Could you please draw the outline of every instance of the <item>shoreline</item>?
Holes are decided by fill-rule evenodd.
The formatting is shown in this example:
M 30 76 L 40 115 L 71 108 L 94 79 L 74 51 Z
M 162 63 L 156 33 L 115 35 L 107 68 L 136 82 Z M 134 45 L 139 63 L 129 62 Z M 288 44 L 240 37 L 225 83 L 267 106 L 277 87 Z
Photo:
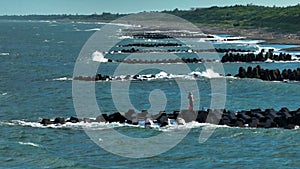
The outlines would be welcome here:
M 248 39 L 258 40 L 262 40 L 266 41 L 259 44 L 284 44 L 295 45 L 299 45 L 299 47 L 290 48 L 285 50 L 296 51 L 300 51 L 300 34 L 298 33 L 289 33 L 281 31 L 274 31 L 270 30 L 270 31 L 262 29 L 251 29 L 231 28 L 222 27 L 210 26 L 199 26 L 199 27 L 204 33 L 213 34 L 229 34 L 235 36 L 242 36 L 247 38 Z

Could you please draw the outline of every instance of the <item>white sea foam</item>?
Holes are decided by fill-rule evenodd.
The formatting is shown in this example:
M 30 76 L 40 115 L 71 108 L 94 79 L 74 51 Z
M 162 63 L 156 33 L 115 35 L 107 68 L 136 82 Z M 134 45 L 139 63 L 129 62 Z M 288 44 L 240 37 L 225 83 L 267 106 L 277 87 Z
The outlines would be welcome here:
M 131 36 L 122 36 L 118 37 L 118 39 L 133 39 L 133 37 Z
M 58 78 L 55 78 L 52 80 L 57 81 L 68 81 L 72 80 L 72 78 L 66 77 L 62 77 Z
M 35 147 L 42 147 L 38 144 L 37 144 L 30 142 L 17 142 L 22 145 L 27 145 Z
M 91 28 L 93 29 L 89 29 L 83 30 L 87 32 L 92 31 L 100 31 L 102 29 L 98 28 Z
M 20 120 L 14 120 L 10 122 L 0 122 L 0 127 L 1 125 L 18 126 L 26 126 L 36 128 L 47 128 L 62 129 L 67 128 L 77 130 L 87 129 L 90 130 L 104 130 L 123 127 L 138 128 L 149 128 L 155 129 L 161 131 L 168 131 L 181 130 L 197 128 L 205 127 L 222 128 L 229 128 L 229 126 L 223 125 L 218 125 L 206 123 L 199 123 L 195 121 L 187 123 L 184 125 L 177 125 L 177 124 L 174 120 L 170 120 L 170 124 L 166 126 L 162 127 L 160 127 L 158 123 L 153 123 L 149 126 L 145 127 L 145 121 L 141 121 L 136 125 L 129 124 L 125 123 L 120 123 L 116 122 L 110 123 L 99 122 L 101 123 L 95 122 L 88 123 L 81 121 L 83 122 L 73 123 L 68 122 L 65 124 L 55 124 L 43 125 L 38 122 L 28 122 Z M 30 145 L 32 144 L 30 143 L 22 143 L 25 145 Z M 40 145 L 31 145 L 37 147 Z
M 289 63 L 300 62 L 300 59 L 296 58 L 297 59 L 294 58 L 293 60 L 293 57 L 291 61 L 276 61 L 269 59 L 268 59 L 264 62 L 269 63 Z
M 163 71 L 155 75 L 156 78 L 167 78 L 168 77 L 168 73 L 167 73 Z
M 190 75 L 198 76 L 199 77 L 214 78 L 220 78 L 224 76 L 222 76 L 218 73 L 215 72 L 211 69 L 207 69 L 206 71 L 200 72 L 195 72 L 195 71 L 190 73 Z
M 202 72 L 198 71 L 194 71 L 190 73 L 186 74 L 169 74 L 163 71 L 160 72 L 156 74 L 144 74 L 136 76 L 134 75 L 121 75 L 112 77 L 112 81 L 130 81 L 139 80 L 143 81 L 147 80 L 148 81 L 153 80 L 172 79 L 176 79 L 174 78 L 181 79 L 194 80 L 200 78 L 210 78 L 208 79 L 217 78 L 228 78 L 215 72 L 211 69 L 207 69 L 207 70 Z M 72 78 L 68 77 L 58 77 L 51 80 L 58 81 L 69 81 L 73 80 Z M 95 57 L 94 62 L 96 60 L 99 62 L 107 60 L 105 59 L 107 58 L 103 58 L 101 55 L 95 54 Z
M 100 51 L 95 51 L 92 55 L 92 60 L 96 62 L 108 62 L 108 59 L 105 58 L 103 54 L 104 53 L 98 52 Z
M 139 80 L 147 80 L 164 79 L 172 79 L 176 78 L 187 79 L 193 79 L 202 77 L 207 78 L 221 78 L 225 76 L 222 76 L 218 73 L 215 72 L 211 69 L 207 69 L 207 70 L 202 72 L 196 71 L 194 71 L 190 73 L 185 75 L 181 75 L 179 74 L 177 75 L 173 74 L 169 74 L 163 71 L 159 73 L 154 75 L 154 77 L 150 74 L 145 75 L 141 75 L 138 77 L 136 78 Z
M 273 62 L 275 61 L 268 58 L 265 62 Z
M 11 54 L 9 53 L 0 53 L 0 56 L 9 56 Z
M 212 127 L 210 128 L 230 128 L 229 126 L 223 125 L 219 125 L 207 123 L 199 123 L 195 121 L 191 121 L 193 122 L 186 123 L 185 125 L 170 125 L 163 127 L 159 128 L 160 131 L 169 131 L 180 130 L 191 129 L 204 127 L 208 128 Z

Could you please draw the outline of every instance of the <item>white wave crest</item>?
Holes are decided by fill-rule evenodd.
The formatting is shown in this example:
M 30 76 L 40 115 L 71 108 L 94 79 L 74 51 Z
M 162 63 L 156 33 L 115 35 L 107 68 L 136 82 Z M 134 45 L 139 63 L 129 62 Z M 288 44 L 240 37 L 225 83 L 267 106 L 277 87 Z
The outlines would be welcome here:
M 35 147 L 42 147 L 38 144 L 37 144 L 30 142 L 17 142 L 21 145 L 29 145 Z
M 0 53 L 0 56 L 9 56 L 11 54 L 9 53 Z
M 104 53 L 98 52 L 100 51 L 95 51 L 92 55 L 92 60 L 96 62 L 108 62 L 108 59 L 105 58 L 103 54 Z
M 57 81 L 68 81 L 72 80 L 72 78 L 66 77 L 62 77 L 58 78 L 55 78 L 52 80 Z
M 36 128 L 47 128 L 62 129 L 66 128 L 78 130 L 86 129 L 91 130 L 103 130 L 117 128 L 123 127 L 140 128 L 149 128 L 149 127 L 156 130 L 165 132 L 177 130 L 181 130 L 197 128 L 205 127 L 224 128 L 229 128 L 229 126 L 223 125 L 218 125 L 206 123 L 199 123 L 195 121 L 187 123 L 184 125 L 178 125 L 175 120 L 170 119 L 169 125 L 162 127 L 161 128 L 159 124 L 153 123 L 149 126 L 145 126 L 145 121 L 139 121 L 138 125 L 133 125 L 131 124 L 114 122 L 110 123 L 100 122 L 101 123 L 95 122 L 88 123 L 81 121 L 83 122 L 74 123 L 68 122 L 65 124 L 55 124 L 43 125 L 38 122 L 28 122 L 20 120 L 14 120 L 10 122 L 0 122 L 0 125 L 6 125 L 15 126 L 19 125 L 22 126 L 26 126 Z M 31 145 L 31 143 L 22 143 L 25 145 Z M 37 147 L 40 145 L 34 145 Z
M 205 71 L 201 73 L 203 74 L 200 74 L 204 77 L 209 78 L 221 78 L 222 76 L 218 73 L 214 72 L 212 69 L 208 69 Z
M 291 63 L 300 62 L 300 59 L 294 56 L 292 56 L 292 60 L 286 61 L 278 61 L 272 60 L 268 58 L 265 62 L 268 63 Z
M 100 31 L 102 29 L 98 28 L 91 28 L 93 29 L 89 29 L 83 30 L 87 32 L 94 31 Z
M 194 71 L 190 73 L 185 75 L 175 74 L 169 74 L 163 71 L 159 73 L 154 75 L 148 74 L 144 75 L 140 75 L 137 77 L 135 78 L 138 80 L 147 80 L 164 79 L 172 79 L 176 78 L 187 79 L 193 79 L 201 77 L 208 78 L 221 78 L 225 76 L 222 76 L 218 73 L 215 72 L 211 69 L 207 69 L 207 70 L 202 72 L 196 71 Z M 112 78 L 116 80 L 121 79 L 123 80 L 122 77 L 127 77 L 125 76 L 119 76 L 114 78 Z M 130 79 L 131 81 L 133 77 L 131 75 Z
M 132 81 L 136 80 L 145 81 L 155 80 L 168 79 L 173 79 L 177 78 L 181 79 L 194 80 L 198 78 L 210 78 L 208 79 L 217 78 L 226 78 L 225 76 L 218 74 L 220 73 L 215 72 L 211 69 L 207 69 L 207 70 L 202 72 L 196 71 L 186 74 L 169 74 L 163 71 L 159 72 L 161 73 L 154 74 L 150 74 L 134 75 L 122 75 L 111 77 L 110 77 L 112 81 Z M 72 80 L 72 78 L 62 77 L 58 78 L 56 78 L 52 80 L 61 81 Z M 102 59 L 99 58 L 101 61 L 103 58 Z
M 220 78 L 224 76 L 222 76 L 218 73 L 215 72 L 211 69 L 207 69 L 207 70 L 202 72 L 194 71 L 189 74 L 191 76 L 199 77 L 214 78 Z

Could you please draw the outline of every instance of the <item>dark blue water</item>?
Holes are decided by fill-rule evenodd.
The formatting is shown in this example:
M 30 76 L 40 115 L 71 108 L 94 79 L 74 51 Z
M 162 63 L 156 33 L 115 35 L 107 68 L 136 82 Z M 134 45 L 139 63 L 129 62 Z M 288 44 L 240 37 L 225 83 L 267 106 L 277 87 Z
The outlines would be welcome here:
M 84 131 L 82 126 L 76 126 L 45 128 L 38 125 L 39 120 L 44 117 L 53 118 L 60 116 L 65 117 L 76 116 L 72 94 L 72 81 L 59 79 L 64 77 L 71 78 L 76 60 L 84 44 L 94 32 L 89 29 L 102 27 L 98 24 L 5 21 L 0 21 L 0 110 L 0 168 L 276 168 L 299 168 L 300 144 L 299 130 L 269 129 L 257 129 L 218 127 L 210 138 L 205 143 L 199 144 L 199 135 L 204 125 L 195 125 L 184 139 L 177 146 L 166 152 L 153 157 L 133 159 L 118 156 L 106 151 L 93 142 Z M 226 78 L 226 109 L 240 110 L 256 108 L 264 109 L 269 108 L 279 109 L 285 107 L 294 110 L 299 108 L 299 95 L 300 87 L 299 83 L 266 82 L 261 80 Z M 188 96 L 182 96 L 174 78 L 161 80 L 143 81 L 132 81 L 130 87 L 130 98 L 135 108 L 140 111 L 151 107 L 149 97 L 152 90 L 159 89 L 164 92 L 167 99 L 166 111 L 171 112 L 180 108 L 181 96 L 184 100 Z M 111 82 L 97 82 L 95 86 L 96 98 L 101 112 L 112 113 L 117 110 L 112 100 Z M 149 137 L 166 132 L 176 136 L 176 131 L 127 127 L 117 127 L 116 131 L 134 137 Z M 199 89 L 199 98 L 199 109 L 211 107 L 211 97 L 210 78 L 200 78 L 196 80 Z M 300 62 L 291 62 L 289 63 L 259 63 L 264 68 L 294 69 L 300 67 Z M 227 63 L 223 65 L 226 73 L 235 74 L 240 66 L 246 67 L 258 65 L 255 63 Z M 100 63 L 99 73 L 113 75 L 118 63 Z M 188 64 L 189 68 L 193 71 L 204 72 L 205 68 L 203 64 Z M 119 139 L 112 142 L 119 146 L 123 146 Z M 191 80 L 180 79 L 185 83 L 190 83 Z M 149 72 L 157 73 L 156 69 Z

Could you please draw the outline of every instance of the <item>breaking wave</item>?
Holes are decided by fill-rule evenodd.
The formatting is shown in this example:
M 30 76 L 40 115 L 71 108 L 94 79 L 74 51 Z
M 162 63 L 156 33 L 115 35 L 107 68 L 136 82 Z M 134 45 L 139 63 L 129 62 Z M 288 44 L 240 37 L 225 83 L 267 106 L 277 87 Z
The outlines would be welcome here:
M 122 127 L 139 128 L 144 129 L 142 128 L 149 128 L 149 126 L 145 127 L 145 122 L 141 121 L 136 125 L 129 124 L 125 123 L 111 122 L 113 123 L 95 122 L 88 123 L 81 121 L 83 122 L 74 123 L 68 122 L 64 124 L 51 124 L 44 126 L 46 125 L 41 124 L 38 122 L 28 122 L 21 120 L 13 120 L 9 122 L 0 122 L 0 127 L 1 125 L 14 126 L 23 126 L 37 128 L 52 129 L 50 128 L 57 129 L 68 129 L 81 130 L 85 129 L 92 130 L 102 130 L 118 128 Z M 199 123 L 195 121 L 191 121 L 193 122 L 186 123 L 185 125 L 177 125 L 176 122 L 173 122 L 167 126 L 161 127 L 157 124 L 153 124 L 150 128 L 160 131 L 166 132 L 176 130 L 180 130 L 198 128 L 204 127 L 225 128 L 230 128 L 229 126 L 223 125 L 218 125 L 206 123 Z M 26 145 L 30 145 L 36 147 L 40 147 L 40 145 L 34 143 L 24 142 L 19 142 L 19 144 Z
M 35 147 L 42 147 L 40 145 L 35 143 L 29 142 L 17 142 L 21 145 L 27 145 Z
M 163 71 L 160 72 L 156 74 L 152 74 L 136 75 L 123 75 L 111 77 L 109 77 L 110 82 L 111 81 L 132 81 L 137 80 L 142 81 L 146 80 L 147 81 L 153 80 L 172 79 L 178 78 L 181 79 L 187 79 L 194 80 L 198 78 L 206 78 L 210 79 L 217 78 L 226 78 L 226 76 L 220 74 L 215 72 L 211 69 L 207 69 L 207 70 L 202 72 L 198 71 L 194 71 L 190 73 L 181 75 L 179 74 L 169 74 Z M 74 79 L 70 77 L 60 77 L 58 78 L 54 78 L 53 81 L 70 81 Z M 109 80 L 104 80 L 107 81 Z
M 89 29 L 83 30 L 87 32 L 94 31 L 100 31 L 102 29 L 98 28 L 91 28 L 93 29 Z
M 108 62 L 108 59 L 104 57 L 103 53 L 99 52 L 100 51 L 95 51 L 92 55 L 92 60 L 96 62 Z
M 9 53 L 0 53 L 0 56 L 9 56 L 11 54 Z
M 72 80 L 72 78 L 66 77 L 59 77 L 61 78 L 56 78 L 52 80 L 54 81 L 68 81 Z

